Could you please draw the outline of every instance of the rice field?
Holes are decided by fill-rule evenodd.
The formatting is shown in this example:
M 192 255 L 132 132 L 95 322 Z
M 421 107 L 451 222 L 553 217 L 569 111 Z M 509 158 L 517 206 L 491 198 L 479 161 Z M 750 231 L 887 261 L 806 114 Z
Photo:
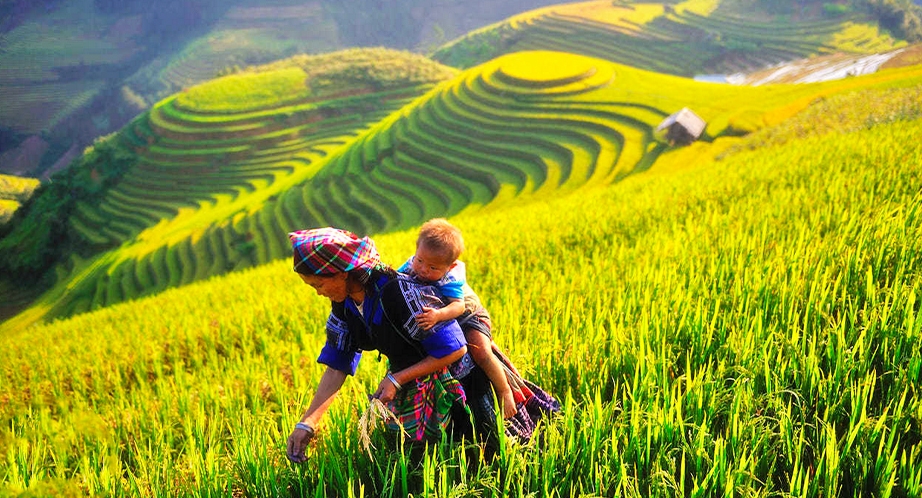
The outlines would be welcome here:
M 715 85 L 635 69 L 599 59 L 558 52 L 520 52 L 459 73 L 436 64 L 418 65 L 416 57 L 392 51 L 361 51 L 293 59 L 257 71 L 226 76 L 159 102 L 110 140 L 136 159 L 118 183 L 92 199 L 79 201 L 67 217 L 70 239 L 81 248 L 82 259 L 60 261 L 57 282 L 29 311 L 7 321 L 5 328 L 20 328 L 36 321 L 65 317 L 267 262 L 287 254 L 284 236 L 291 224 L 341 226 L 362 234 L 406 229 L 431 218 L 555 197 L 616 182 L 654 166 L 668 147 L 654 137 L 654 128 L 669 114 L 688 105 L 707 121 L 704 146 L 779 122 L 818 98 L 852 89 L 907 85 L 918 80 L 919 69 L 905 69 L 825 84 L 752 87 Z M 320 71 L 308 61 L 329 61 Z
M 331 155 L 385 116 L 396 111 L 456 71 L 408 53 L 382 49 L 362 49 L 315 56 L 302 56 L 216 79 L 160 101 L 116 134 L 102 139 L 85 152 L 71 172 L 78 180 L 59 178 L 57 183 L 82 181 L 80 189 L 91 188 L 97 193 L 71 202 L 72 206 L 59 212 L 32 216 L 13 234 L 32 247 L 37 240 L 26 232 L 50 216 L 67 226 L 66 235 L 54 244 L 79 249 L 82 259 L 59 260 L 57 286 L 44 299 L 56 309 L 45 314 L 47 318 L 94 309 L 280 257 L 284 252 L 276 234 L 292 219 L 311 220 L 311 211 L 288 203 L 284 209 L 276 200 L 298 190 L 291 188 L 311 178 Z M 112 170 L 116 155 L 122 170 L 101 182 L 99 172 Z M 51 190 L 38 194 L 57 204 L 59 195 Z
M 0 109 L 0 121 L 11 124 L 18 132 L 35 134 L 52 129 L 63 121 L 73 112 L 89 103 L 103 91 L 106 82 L 99 80 L 84 80 L 82 81 L 58 83 L 59 82 L 42 83 L 35 85 L 12 85 L 0 87 L 0 98 L 5 103 Z
M 0 496 L 690 496 L 905 497 L 922 495 L 922 406 L 917 395 L 922 361 L 919 293 L 922 289 L 922 170 L 920 67 L 819 84 L 731 88 L 648 72 L 586 55 L 536 50 L 507 55 L 459 73 L 438 64 L 419 65 L 404 53 L 395 65 L 381 64 L 382 50 L 291 59 L 258 72 L 235 73 L 162 100 L 110 140 L 135 161 L 119 182 L 72 206 L 65 227 L 82 249 L 53 269 L 58 285 L 0 328 Z M 496 339 L 525 374 L 559 398 L 564 408 L 529 445 L 503 440 L 499 456 L 487 462 L 477 446 L 408 447 L 375 429 L 371 453 L 363 447 L 361 417 L 387 365 L 370 353 L 334 403 L 305 464 L 293 466 L 284 457 L 285 439 L 323 372 L 317 363 L 328 305 L 291 273 L 285 232 L 329 223 L 374 235 L 386 261 L 401 262 L 413 251 L 416 225 L 433 216 L 450 216 L 466 233 L 468 275 L 497 323 Z M 706 62 L 679 50 L 671 54 L 646 52 L 650 38 L 686 46 L 690 40 L 745 52 L 755 43 L 767 58 L 859 47 L 877 50 L 894 44 L 859 19 L 802 23 L 790 29 L 742 21 L 715 0 L 690 0 L 672 6 L 592 2 L 534 11 L 499 30 L 521 49 L 608 47 L 621 62 L 677 74 Z M 667 147 L 651 133 L 662 117 L 689 105 L 709 122 L 703 141 L 686 148 Z M 218 53 L 235 35 L 233 18 L 254 15 L 279 24 L 279 9 L 231 11 L 220 38 L 189 50 Z M 211 71 L 189 57 L 166 70 L 179 81 L 194 70 Z M 3 307 L 33 299 L 0 280 Z M 321 14 L 307 5 L 282 10 L 310 18 Z M 15 201 L 0 200 L 0 219 Z
M 504 54 L 526 50 L 562 51 L 596 57 L 642 69 L 690 77 L 699 74 L 730 74 L 750 72 L 781 63 L 820 55 L 836 53 L 870 55 L 903 47 L 906 43 L 893 37 L 878 27 L 875 21 L 857 13 L 831 18 L 792 19 L 769 15 L 754 1 L 735 1 L 691 0 L 667 4 L 652 2 L 615 2 L 597 0 L 585 2 L 573 2 L 532 10 L 469 33 L 438 48 L 432 58 L 449 65 L 464 68 L 471 67 Z
M 111 16 L 84 14 L 94 10 L 92 0 L 73 0 L 61 5 L 45 16 L 22 24 L 4 34 L 4 49 L 0 55 L 0 121 L 20 133 L 31 134 L 50 131 L 101 94 L 107 83 L 99 76 L 93 76 L 93 68 L 109 68 L 124 64 L 142 49 L 130 39 L 124 39 L 105 29 L 118 21 Z M 66 75 L 87 72 L 87 76 L 74 78 Z
M 327 18 L 319 2 L 275 2 L 271 5 L 256 1 L 234 3 L 214 24 L 209 31 L 193 39 L 183 48 L 170 55 L 151 60 L 125 81 L 149 100 L 157 101 L 181 90 L 215 78 L 224 71 L 236 67 L 241 68 L 268 63 L 297 54 L 314 54 L 331 52 L 344 48 L 339 41 L 336 25 Z
M 300 283 L 285 260 L 0 337 L 0 494 L 194 496 L 912 496 L 922 494 L 922 404 L 917 393 L 922 367 L 920 304 L 922 288 L 922 122 L 905 113 L 887 120 L 863 120 L 847 131 L 785 132 L 783 126 L 753 149 L 741 148 L 716 159 L 704 151 L 691 166 L 683 149 L 664 153 L 655 167 L 614 184 L 498 210 L 461 214 L 452 219 L 466 232 L 468 276 L 494 316 L 497 340 L 518 366 L 562 401 L 562 413 L 542 426 L 540 438 L 525 446 L 506 441 L 494 462 L 483 462 L 476 449 L 442 445 L 413 449 L 390 442 L 376 431 L 376 450 L 367 454 L 360 445 L 358 420 L 386 366 L 368 354 L 331 409 L 305 465 L 289 465 L 283 454 L 284 439 L 310 396 L 322 369 L 314 361 L 323 342 L 327 303 Z M 414 250 L 415 230 L 375 236 L 386 261 L 401 262 Z M 855 94 L 852 106 L 868 103 L 867 95 Z

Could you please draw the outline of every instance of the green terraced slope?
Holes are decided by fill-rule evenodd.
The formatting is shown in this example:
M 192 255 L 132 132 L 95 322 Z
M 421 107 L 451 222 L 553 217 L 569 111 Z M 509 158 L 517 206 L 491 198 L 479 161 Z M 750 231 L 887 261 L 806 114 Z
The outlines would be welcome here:
M 753 3 L 740 0 L 691 0 L 675 4 L 632 2 L 614 2 L 602 0 L 561 5 L 535 10 L 474 32 L 439 49 L 433 56 L 438 61 L 457 67 L 470 67 L 502 54 L 526 50 L 553 50 L 593 56 L 647 70 L 686 76 L 714 73 L 727 74 L 754 70 L 776 63 L 836 52 L 867 54 L 890 50 L 904 44 L 879 31 L 876 22 L 856 14 L 838 17 L 793 21 L 789 18 L 775 18 L 762 14 Z
M 787 118 L 817 96 L 902 76 L 886 76 L 836 83 L 776 86 L 761 88 L 700 83 L 688 79 L 638 70 L 595 58 L 557 52 L 535 51 L 510 54 L 469 70 L 379 124 L 344 151 L 332 158 L 304 189 L 311 194 L 302 198 L 327 220 L 365 234 L 412 227 L 428 217 L 454 214 L 465 209 L 564 195 L 610 183 L 653 166 L 662 152 L 671 149 L 654 137 L 655 127 L 669 114 L 688 106 L 709 122 L 703 139 L 707 142 L 737 136 Z
M 251 219 L 246 215 L 262 213 L 266 204 L 312 176 L 331 153 L 354 140 L 363 131 L 432 88 L 433 84 L 457 72 L 414 54 L 384 49 L 355 49 L 317 56 L 298 56 L 257 69 L 220 78 L 165 99 L 104 142 L 131 156 L 125 174 L 113 179 L 99 173 L 109 165 L 92 161 L 93 150 L 81 160 L 82 176 L 89 189 L 100 190 L 99 196 L 85 195 L 65 215 L 67 244 L 75 249 L 75 256 L 57 270 L 59 284 L 66 287 L 67 297 L 55 306 L 66 314 L 119 302 L 282 256 L 283 250 L 277 232 L 292 225 L 317 224 L 317 215 L 311 211 L 291 209 Z
M 369 113 L 365 126 L 336 131 L 337 118 L 320 119 L 322 109 L 348 109 L 366 102 L 356 95 L 327 100 L 326 107 L 295 99 L 278 106 L 287 112 L 248 109 L 238 114 L 186 107 L 179 96 L 166 100 L 121 135 L 138 149 L 139 165 L 94 209 L 83 205 L 72 228 L 101 249 L 121 240 L 120 246 L 87 260 L 74 258 L 57 287 L 25 313 L 11 320 L 11 327 L 102 306 L 289 255 L 285 233 L 302 227 L 336 225 L 367 234 L 410 228 L 431 217 L 567 195 L 603 186 L 657 165 L 662 156 L 674 157 L 677 150 L 655 140 L 653 130 L 664 117 L 683 107 L 690 107 L 709 123 L 696 152 L 712 156 L 740 134 L 788 118 L 818 98 L 853 89 L 920 81 L 921 67 L 820 84 L 750 87 L 719 85 L 644 71 L 581 55 L 537 51 L 511 54 L 464 72 L 411 101 L 400 93 L 380 93 L 381 102 L 393 98 L 396 111 Z M 278 116 L 300 116 L 297 126 Z
M 110 70 L 129 63 L 142 49 L 130 36 L 125 36 L 116 29 L 107 30 L 100 28 L 117 22 L 112 16 L 87 17 L 86 12 L 93 11 L 93 0 L 73 0 L 60 3 L 39 19 L 29 20 L 4 33 L 0 55 L 0 120 L 3 126 L 22 134 L 47 133 L 78 110 L 88 104 L 105 90 L 108 83 L 97 73 Z
M 327 16 L 319 2 L 263 2 L 246 0 L 234 2 L 216 21 L 206 33 L 194 38 L 178 52 L 152 60 L 124 82 L 151 102 L 187 87 L 212 79 L 230 67 L 265 63 L 296 53 L 321 53 L 342 49 L 343 45 L 338 40 L 337 27 Z

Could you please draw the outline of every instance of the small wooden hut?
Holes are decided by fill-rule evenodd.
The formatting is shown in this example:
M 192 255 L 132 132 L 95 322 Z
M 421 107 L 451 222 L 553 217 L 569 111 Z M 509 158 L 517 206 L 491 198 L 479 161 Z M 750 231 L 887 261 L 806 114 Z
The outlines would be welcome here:
M 672 145 L 687 145 L 697 140 L 705 130 L 706 122 L 687 107 L 674 113 L 666 118 L 657 126 L 656 131 L 659 135 L 664 133 L 665 140 Z

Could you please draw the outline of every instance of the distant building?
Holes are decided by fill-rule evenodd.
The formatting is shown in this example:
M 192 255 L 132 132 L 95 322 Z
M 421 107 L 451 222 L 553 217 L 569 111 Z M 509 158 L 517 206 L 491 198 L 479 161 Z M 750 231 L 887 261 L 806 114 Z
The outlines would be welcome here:
M 697 140 L 703 132 L 706 126 L 706 122 L 688 108 L 682 108 L 681 110 L 669 116 L 657 126 L 656 131 L 659 135 L 664 133 L 664 138 L 672 145 L 687 145 Z

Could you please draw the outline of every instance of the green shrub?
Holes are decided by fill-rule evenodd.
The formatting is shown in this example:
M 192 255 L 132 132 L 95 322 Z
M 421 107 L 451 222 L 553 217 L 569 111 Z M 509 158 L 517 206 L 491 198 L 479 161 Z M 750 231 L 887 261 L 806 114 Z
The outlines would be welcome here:
M 52 177 L 51 181 L 38 188 L 30 200 L 19 209 L 5 232 L 0 235 L 0 272 L 19 277 L 42 275 L 71 253 L 81 242 L 73 231 L 68 229 L 70 216 L 74 213 L 78 202 L 82 201 L 94 205 L 98 202 L 101 193 L 115 184 L 134 162 L 134 154 L 120 145 L 113 135 L 99 139 L 70 167 Z
M 845 15 L 851 13 L 852 9 L 850 5 L 846 5 L 833 3 L 824 3 L 823 8 L 824 14 L 828 17 L 836 17 Z
M 914 4 L 909 0 L 868 0 L 867 3 L 871 12 L 879 18 L 880 26 L 890 31 L 896 36 L 913 42 L 922 41 L 922 7 Z

